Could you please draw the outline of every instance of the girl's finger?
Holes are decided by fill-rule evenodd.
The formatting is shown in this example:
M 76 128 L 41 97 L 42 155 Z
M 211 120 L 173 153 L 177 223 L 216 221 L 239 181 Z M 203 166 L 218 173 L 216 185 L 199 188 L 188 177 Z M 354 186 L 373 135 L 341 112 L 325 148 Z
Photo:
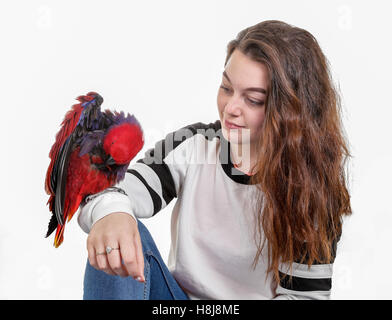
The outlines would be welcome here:
M 125 270 L 121 262 L 121 258 L 119 245 L 117 244 L 116 246 L 112 246 L 112 245 L 109 247 L 113 248 L 111 252 L 107 254 L 107 258 L 110 269 L 116 274 L 124 277 L 127 275 Z
M 93 248 L 89 248 L 88 251 L 88 259 L 91 266 L 97 269 L 98 267 L 96 258 L 95 254 L 95 250 Z
M 141 241 L 140 236 L 138 231 L 135 235 L 134 239 L 135 247 L 136 259 L 138 267 L 138 273 L 141 277 L 143 282 L 145 281 L 144 270 L 144 256 Z
M 127 275 L 131 276 L 135 279 L 138 275 L 139 277 L 138 270 L 137 261 L 136 259 L 134 243 L 133 244 L 132 238 L 127 236 L 120 239 L 120 249 L 121 255 Z
M 98 269 L 103 271 L 108 274 L 112 275 L 116 275 L 116 273 L 112 270 L 111 269 L 107 259 L 107 255 L 105 249 L 103 245 L 99 245 L 96 250 L 96 257 Z

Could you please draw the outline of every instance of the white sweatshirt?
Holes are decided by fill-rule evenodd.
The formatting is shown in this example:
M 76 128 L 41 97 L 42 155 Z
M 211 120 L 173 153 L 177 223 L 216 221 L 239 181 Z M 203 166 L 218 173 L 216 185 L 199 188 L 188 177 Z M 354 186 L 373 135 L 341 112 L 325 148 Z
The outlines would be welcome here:
M 255 185 L 248 184 L 250 177 L 235 168 L 230 157 L 230 144 L 222 135 L 221 122 L 218 120 L 211 124 L 196 123 L 182 128 L 169 134 L 146 152 L 145 156 L 129 167 L 124 180 L 115 186 L 95 195 L 90 196 L 86 204 L 81 205 L 78 217 L 78 223 L 87 234 L 96 221 L 113 212 L 126 212 L 136 218 L 150 218 L 168 205 L 173 198 L 177 198 L 171 217 L 171 246 L 167 265 L 174 278 L 191 299 L 328 299 L 330 295 L 332 274 L 332 264 L 314 264 L 310 269 L 304 264 L 294 263 L 291 273 L 287 265 L 282 264 L 279 269 L 281 273 L 291 274 L 293 278 L 292 284 L 284 280 L 278 284 L 274 282 L 272 276 L 266 274 L 267 266 L 266 247 L 254 271 L 251 266 L 257 250 L 254 240 L 255 192 L 259 192 Z

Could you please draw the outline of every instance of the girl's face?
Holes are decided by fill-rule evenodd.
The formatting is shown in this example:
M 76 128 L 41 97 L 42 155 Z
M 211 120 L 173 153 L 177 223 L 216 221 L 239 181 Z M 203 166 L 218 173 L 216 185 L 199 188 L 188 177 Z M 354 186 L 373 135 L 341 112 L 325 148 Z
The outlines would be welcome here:
M 218 91 L 217 102 L 219 115 L 222 126 L 222 132 L 225 139 L 235 144 L 241 145 L 248 144 L 250 148 L 255 145 L 261 132 L 265 114 L 265 101 L 268 88 L 269 78 L 268 71 L 265 65 L 259 62 L 254 61 L 240 51 L 236 49 L 232 54 L 226 65 L 225 69 L 222 76 L 222 82 Z M 239 129 L 232 129 L 227 127 L 226 121 L 227 121 L 243 127 Z

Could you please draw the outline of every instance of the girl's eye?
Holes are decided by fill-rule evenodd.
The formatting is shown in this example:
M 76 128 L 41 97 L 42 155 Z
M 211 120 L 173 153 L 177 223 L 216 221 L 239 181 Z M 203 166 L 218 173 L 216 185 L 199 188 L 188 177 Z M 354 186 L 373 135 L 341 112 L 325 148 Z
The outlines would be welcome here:
M 263 105 L 264 103 L 264 101 L 256 101 L 249 99 L 248 100 L 249 102 L 254 105 Z
M 230 90 L 230 89 L 222 85 L 219 87 L 225 91 L 225 92 L 229 92 Z
M 264 101 L 257 101 L 249 99 L 246 99 L 253 105 L 260 105 L 260 106 L 264 104 Z M 225 91 L 225 92 L 229 92 L 230 90 L 230 89 L 222 85 L 219 87 Z

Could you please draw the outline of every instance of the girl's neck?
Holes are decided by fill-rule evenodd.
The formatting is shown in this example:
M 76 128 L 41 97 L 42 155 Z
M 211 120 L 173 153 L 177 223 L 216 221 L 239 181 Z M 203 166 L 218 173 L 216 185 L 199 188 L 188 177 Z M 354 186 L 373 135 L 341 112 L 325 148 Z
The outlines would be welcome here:
M 243 146 L 239 144 L 234 144 L 230 143 L 230 149 L 231 159 L 234 166 L 240 171 L 248 175 L 253 175 L 252 168 L 255 164 L 253 157 L 254 152 L 252 152 L 250 147 L 247 145 Z

